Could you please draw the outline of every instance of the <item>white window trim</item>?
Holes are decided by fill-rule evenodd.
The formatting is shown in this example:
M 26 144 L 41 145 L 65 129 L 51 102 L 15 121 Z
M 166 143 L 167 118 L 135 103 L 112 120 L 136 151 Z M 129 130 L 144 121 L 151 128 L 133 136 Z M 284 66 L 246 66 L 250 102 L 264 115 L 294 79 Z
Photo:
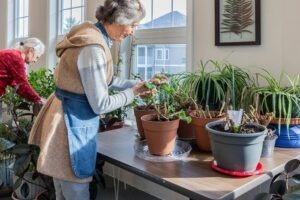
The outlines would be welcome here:
M 62 11 L 63 9 L 62 8 L 63 0 L 58 0 L 57 9 L 58 14 L 57 21 L 57 34 L 58 38 L 57 40 L 58 42 L 62 40 L 64 35 L 66 34 L 62 34 Z M 82 21 L 83 23 L 86 19 L 87 13 L 87 0 L 83 0 L 83 12 L 84 12 L 82 16 Z M 79 6 L 75 7 L 71 7 L 63 10 L 70 10 L 71 10 L 75 8 L 79 8 L 82 6 Z
M 186 12 L 187 18 L 186 27 L 181 27 L 161 28 L 151 29 L 147 30 L 147 29 L 136 30 L 135 35 L 135 45 L 152 44 L 186 44 L 186 71 L 191 72 L 193 69 L 194 59 L 193 50 L 194 46 L 193 41 L 193 24 L 194 0 L 187 0 L 187 14 Z M 136 66 L 136 60 L 134 59 L 133 66 Z
M 28 25 L 29 23 L 29 10 L 27 11 L 28 13 L 28 15 L 19 16 L 19 13 L 17 12 L 19 9 L 19 0 L 14 0 L 14 4 L 13 8 L 14 6 L 13 12 L 14 20 L 13 37 L 15 42 L 21 41 L 25 39 L 26 38 L 28 38 L 29 32 L 29 30 L 28 29 L 27 36 L 23 37 L 18 37 L 19 33 L 20 33 L 19 31 L 19 27 L 20 19 L 28 18 Z M 28 10 L 30 5 L 29 6 L 30 1 L 28 1 Z M 24 31 L 23 29 L 23 34 L 21 35 L 24 35 Z M 29 29 L 29 27 L 26 28 Z M 24 27 L 23 28 L 24 30 Z

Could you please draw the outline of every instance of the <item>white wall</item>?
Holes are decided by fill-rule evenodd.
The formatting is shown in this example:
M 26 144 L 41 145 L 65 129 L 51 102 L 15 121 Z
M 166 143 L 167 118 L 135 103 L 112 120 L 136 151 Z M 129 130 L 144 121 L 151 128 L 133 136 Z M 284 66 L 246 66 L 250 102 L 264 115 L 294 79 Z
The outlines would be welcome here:
M 261 45 L 255 46 L 234 46 L 218 47 L 214 45 L 214 1 L 210 0 L 196 0 L 194 3 L 194 32 L 193 61 L 196 65 L 200 59 L 206 60 L 211 59 L 221 60 L 229 56 L 227 60 L 239 66 L 252 66 L 263 67 L 277 75 L 283 70 L 291 74 L 299 73 L 300 51 L 300 40 L 299 36 L 300 26 L 300 14 L 299 10 L 300 4 L 300 0 L 291 0 L 287 1 L 281 0 L 261 0 Z
M 206 60 L 210 59 L 221 60 L 228 57 L 228 61 L 240 66 L 252 66 L 263 67 L 278 75 L 282 69 L 292 74 L 300 72 L 298 65 L 300 57 L 300 37 L 298 36 L 300 31 L 300 0 L 261 0 L 261 45 L 257 46 L 236 46 L 218 47 L 214 45 L 214 0 L 194 0 L 194 5 L 190 7 L 194 13 L 192 33 L 187 34 L 193 37 L 191 41 L 192 63 L 191 65 L 195 68 L 200 59 Z M 48 66 L 53 67 L 55 64 L 55 55 L 54 51 L 56 38 L 56 21 L 51 20 L 57 15 L 56 10 L 56 1 L 52 0 L 30 0 L 30 21 L 29 34 L 42 39 L 48 48 L 46 52 L 46 56 L 43 56 L 39 62 L 30 68 L 34 69 L 40 66 Z M 6 35 L 5 27 L 12 23 L 5 21 L 11 19 L 7 14 L 7 7 L 9 7 L 11 0 L 1 0 L 0 3 L 0 34 L 0 48 L 7 48 L 9 44 L 8 40 L 11 36 L 11 34 Z M 87 20 L 95 21 L 95 10 L 101 4 L 103 4 L 104 0 L 86 0 L 87 4 L 86 13 Z

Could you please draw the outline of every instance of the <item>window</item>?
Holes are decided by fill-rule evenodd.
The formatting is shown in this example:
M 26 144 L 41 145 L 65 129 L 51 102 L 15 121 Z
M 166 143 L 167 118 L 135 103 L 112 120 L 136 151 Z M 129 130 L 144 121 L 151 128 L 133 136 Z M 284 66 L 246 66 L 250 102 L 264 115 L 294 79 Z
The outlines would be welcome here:
M 70 30 L 72 26 L 79 24 L 84 21 L 84 0 L 59 0 L 59 9 L 60 13 L 59 20 L 59 26 L 58 31 L 59 29 L 59 34 L 62 35 L 66 33 Z
M 156 49 L 156 60 L 163 60 L 163 49 Z
M 134 72 L 139 73 L 142 79 L 147 80 L 151 78 L 156 73 L 167 73 L 174 74 L 186 71 L 186 60 L 187 55 L 186 50 L 187 36 L 186 32 L 187 18 L 186 14 L 187 0 L 141 0 L 141 1 L 145 7 L 147 15 L 141 22 L 136 31 L 135 38 L 135 42 L 136 46 L 135 51 L 140 51 L 141 46 L 145 50 L 142 58 L 140 53 L 134 54 Z M 146 61 L 141 64 L 141 60 Z
M 28 21 L 29 17 L 28 12 L 28 0 L 15 0 L 15 38 L 21 38 L 28 37 Z

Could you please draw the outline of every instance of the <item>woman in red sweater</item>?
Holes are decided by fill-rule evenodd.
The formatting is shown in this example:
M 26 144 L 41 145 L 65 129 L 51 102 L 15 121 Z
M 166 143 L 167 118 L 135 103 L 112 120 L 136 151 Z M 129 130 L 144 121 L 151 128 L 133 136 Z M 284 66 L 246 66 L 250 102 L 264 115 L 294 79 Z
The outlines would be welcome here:
M 0 97 L 5 93 L 5 89 L 8 85 L 16 88 L 16 92 L 27 100 L 36 103 L 43 103 L 44 100 L 36 93 L 30 84 L 27 79 L 25 64 L 29 64 L 37 61 L 40 56 L 44 53 L 45 46 L 39 39 L 35 38 L 28 38 L 22 42 L 18 42 L 15 49 L 8 49 L 0 50 Z

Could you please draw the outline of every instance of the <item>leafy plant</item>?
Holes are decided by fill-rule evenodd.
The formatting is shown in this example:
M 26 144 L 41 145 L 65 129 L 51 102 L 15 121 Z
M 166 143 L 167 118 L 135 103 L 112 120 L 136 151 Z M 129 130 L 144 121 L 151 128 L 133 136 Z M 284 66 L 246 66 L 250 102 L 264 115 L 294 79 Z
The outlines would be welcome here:
M 38 94 L 42 97 L 47 98 L 54 92 L 55 88 L 54 75 L 52 71 L 48 69 L 44 68 L 41 68 L 38 70 L 30 72 L 28 76 L 28 80 L 31 85 Z
M 151 90 L 156 90 L 155 95 L 153 95 L 149 98 L 152 98 L 152 102 L 156 102 L 153 105 L 157 113 L 156 116 L 158 121 L 168 121 L 173 120 L 178 118 L 182 120 L 187 121 L 189 124 L 191 121 L 191 117 L 187 116 L 184 110 L 179 108 L 179 102 L 177 98 L 175 97 L 179 96 L 178 93 L 172 84 L 168 84 L 167 79 L 165 79 L 163 75 L 162 77 L 157 76 L 156 78 L 151 80 L 151 82 L 146 83 L 145 86 L 146 87 Z
M 246 88 L 253 84 L 253 81 L 249 74 L 243 69 L 226 62 L 221 62 L 210 60 L 203 62 L 201 59 L 199 67 L 199 71 L 190 73 L 186 73 L 181 76 L 183 80 L 182 88 L 193 98 L 205 109 L 208 105 L 209 110 L 219 110 L 222 106 L 223 102 L 225 102 L 227 108 L 230 104 L 234 108 L 241 108 L 243 103 L 240 100 L 242 96 L 244 88 Z
M 234 33 L 238 35 L 244 32 L 252 33 L 252 31 L 245 29 L 248 27 L 253 24 L 254 24 L 254 20 L 252 19 L 253 13 L 253 8 L 252 1 L 248 0 L 226 0 L 224 7 L 223 19 L 221 23 L 221 33 Z
M 286 163 L 284 167 L 284 171 L 280 173 L 273 177 L 273 178 L 270 185 L 269 193 L 262 193 L 257 195 L 256 198 L 258 200 L 289 200 L 300 199 L 300 174 L 295 174 L 296 170 L 299 169 L 300 164 L 300 160 L 296 159 L 293 159 Z
M 245 101 L 249 100 L 252 100 L 253 104 L 257 105 L 257 109 L 263 114 L 273 112 L 276 118 L 278 118 L 278 124 L 279 126 L 284 119 L 288 127 L 292 118 L 300 116 L 300 95 L 300 75 L 298 74 L 292 78 L 288 75 L 283 72 L 278 80 L 267 71 L 263 70 L 264 73 L 257 73 L 257 77 L 258 81 L 265 81 L 267 85 L 249 88 L 245 95 Z M 283 80 L 288 80 L 290 86 L 283 86 Z M 278 130 L 280 133 L 280 125 Z M 261 78 L 262 80 L 258 79 Z

